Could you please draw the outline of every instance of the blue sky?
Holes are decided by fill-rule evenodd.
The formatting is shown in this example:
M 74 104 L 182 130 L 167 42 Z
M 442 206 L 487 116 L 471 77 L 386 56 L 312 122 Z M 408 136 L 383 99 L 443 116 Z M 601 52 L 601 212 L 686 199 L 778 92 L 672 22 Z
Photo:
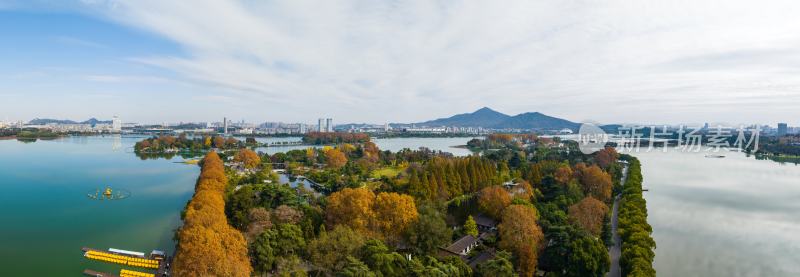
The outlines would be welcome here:
M 313 122 L 317 117 L 333 117 L 336 122 L 414 122 L 472 111 L 485 105 L 509 114 L 536 111 L 577 121 L 589 120 L 607 123 L 683 123 L 708 122 L 800 124 L 800 26 L 797 22 L 800 6 L 797 1 L 717 1 L 713 0 L 635 1 L 450 1 L 156 1 L 152 0 L 0 1 L 0 119 L 27 120 L 37 117 L 78 119 L 120 116 L 127 122 L 219 121 L 221 117 L 251 121 Z

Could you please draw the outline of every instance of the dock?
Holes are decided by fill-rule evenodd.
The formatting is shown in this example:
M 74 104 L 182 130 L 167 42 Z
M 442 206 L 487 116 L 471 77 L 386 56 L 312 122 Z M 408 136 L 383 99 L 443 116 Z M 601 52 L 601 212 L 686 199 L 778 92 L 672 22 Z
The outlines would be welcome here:
M 145 277 L 168 276 L 170 264 L 170 257 L 165 256 L 163 251 L 153 250 L 149 255 L 145 255 L 145 253 L 118 249 L 110 248 L 107 250 L 101 250 L 82 246 L 81 250 L 85 253 L 82 255 L 88 259 L 117 264 L 125 266 L 137 267 L 156 271 L 156 273 L 141 272 L 126 269 L 122 269 L 119 275 L 96 271 L 88 269 L 84 270 L 83 274 L 88 276 L 103 277 Z

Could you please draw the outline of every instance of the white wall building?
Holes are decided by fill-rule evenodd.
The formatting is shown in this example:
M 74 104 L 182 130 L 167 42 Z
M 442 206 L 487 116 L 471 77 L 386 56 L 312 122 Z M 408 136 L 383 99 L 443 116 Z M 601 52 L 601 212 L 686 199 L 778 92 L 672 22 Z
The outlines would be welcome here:
M 114 116 L 112 119 L 112 130 L 115 132 L 121 132 L 122 128 L 122 122 L 118 116 Z

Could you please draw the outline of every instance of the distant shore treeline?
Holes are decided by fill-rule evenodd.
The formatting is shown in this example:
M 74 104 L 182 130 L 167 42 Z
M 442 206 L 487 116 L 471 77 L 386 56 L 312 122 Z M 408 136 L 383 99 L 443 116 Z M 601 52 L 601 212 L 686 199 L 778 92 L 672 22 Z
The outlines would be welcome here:
M 209 150 L 213 148 L 220 149 L 237 149 L 245 146 L 242 142 L 232 137 L 225 138 L 221 136 L 205 136 L 189 138 L 183 134 L 177 137 L 169 135 L 146 138 L 138 142 L 134 146 L 134 151 L 138 153 L 159 153 L 171 151 L 198 151 Z
M 370 141 L 370 136 L 365 133 L 357 133 L 335 132 L 311 132 L 303 135 L 302 141 L 307 144 L 321 145 L 326 144 L 357 143 L 362 143 Z

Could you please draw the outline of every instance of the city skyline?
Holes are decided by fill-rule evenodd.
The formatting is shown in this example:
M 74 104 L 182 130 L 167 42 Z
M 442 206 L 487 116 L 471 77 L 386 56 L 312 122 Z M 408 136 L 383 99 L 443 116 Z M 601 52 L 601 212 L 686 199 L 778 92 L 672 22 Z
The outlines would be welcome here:
M 606 123 L 634 123 L 735 122 L 800 125 L 800 79 L 794 72 L 800 44 L 800 29 L 792 12 L 800 3 L 789 1 L 767 1 L 756 7 L 745 1 L 730 1 L 720 8 L 709 1 L 663 2 L 650 6 L 635 3 L 511 2 L 501 6 L 470 2 L 431 3 L 407 2 L 397 4 L 348 2 L 315 3 L 296 0 L 290 3 L 192 2 L 191 8 L 177 2 L 149 1 L 82 1 L 53 3 L 48 1 L 0 1 L 0 33 L 7 39 L 0 47 L 0 97 L 5 104 L 0 119 L 29 120 L 37 117 L 80 120 L 93 117 L 107 119 L 116 114 L 130 122 L 179 122 L 216 121 L 224 116 L 252 121 L 314 122 L 321 115 L 332 116 L 339 123 L 418 122 L 473 111 L 485 105 L 509 114 L 538 112 L 578 122 L 590 120 Z

